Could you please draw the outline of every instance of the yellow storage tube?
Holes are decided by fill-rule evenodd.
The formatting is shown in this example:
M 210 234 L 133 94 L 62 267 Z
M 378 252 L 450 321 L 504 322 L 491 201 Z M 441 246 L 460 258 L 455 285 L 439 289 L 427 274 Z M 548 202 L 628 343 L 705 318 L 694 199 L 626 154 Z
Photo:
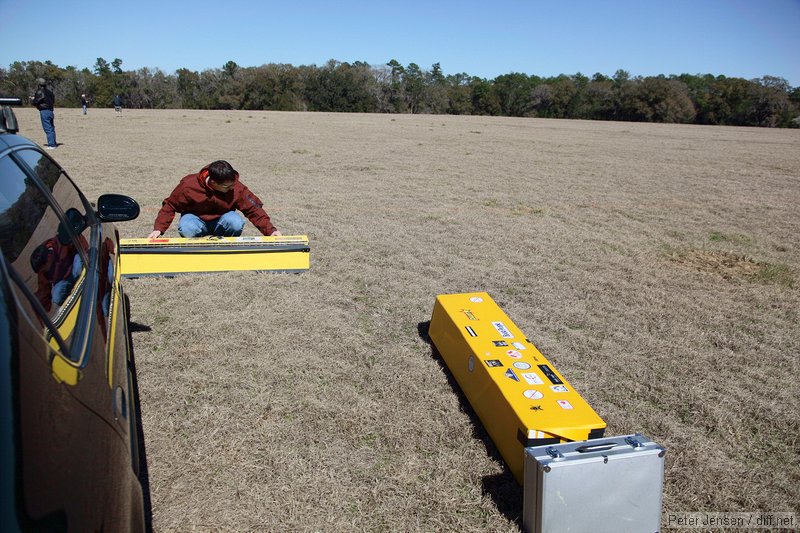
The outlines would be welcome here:
M 523 484 L 524 447 L 602 437 L 606 424 L 568 382 L 524 335 L 486 292 L 437 295 L 429 330 L 429 336 L 518 482 Z
M 310 269 L 310 250 L 308 238 L 304 235 L 291 236 L 225 237 L 134 239 L 120 239 L 120 265 L 122 276 L 127 277 L 173 275 L 191 273 L 238 271 L 300 272 Z

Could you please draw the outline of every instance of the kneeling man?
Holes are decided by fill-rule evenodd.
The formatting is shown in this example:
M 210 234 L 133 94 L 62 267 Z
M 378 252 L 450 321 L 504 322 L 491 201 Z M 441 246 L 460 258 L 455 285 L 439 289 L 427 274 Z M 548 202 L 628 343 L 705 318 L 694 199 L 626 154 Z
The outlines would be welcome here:
M 245 221 L 235 210 L 241 211 L 263 235 L 280 237 L 281 233 L 272 225 L 269 215 L 264 210 L 262 201 L 239 181 L 239 175 L 227 161 L 218 160 L 201 169 L 199 173 L 185 176 L 164 201 L 154 223 L 154 230 L 147 238 L 156 238 L 165 233 L 172 222 L 176 213 L 181 214 L 178 226 L 178 232 L 182 237 L 221 236 L 241 236 Z

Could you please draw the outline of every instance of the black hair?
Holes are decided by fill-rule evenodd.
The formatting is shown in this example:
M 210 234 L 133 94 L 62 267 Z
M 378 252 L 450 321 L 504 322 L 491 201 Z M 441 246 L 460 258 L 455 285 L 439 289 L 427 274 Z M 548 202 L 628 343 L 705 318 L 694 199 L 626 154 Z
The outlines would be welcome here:
M 32 268 L 34 272 L 37 272 L 44 266 L 51 251 L 45 244 L 39 244 L 33 251 L 30 257 L 30 263 Z
M 209 177 L 217 182 L 226 182 L 235 180 L 238 174 L 228 162 L 223 160 L 219 160 L 212 163 L 208 166 Z

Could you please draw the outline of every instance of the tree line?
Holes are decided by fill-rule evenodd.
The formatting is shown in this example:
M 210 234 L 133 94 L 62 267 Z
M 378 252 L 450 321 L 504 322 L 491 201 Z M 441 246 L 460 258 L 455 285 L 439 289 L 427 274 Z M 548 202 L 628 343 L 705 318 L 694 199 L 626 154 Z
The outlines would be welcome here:
M 48 61 L 15 61 L 6 69 L 0 68 L 0 95 L 27 99 L 39 77 L 45 78 L 53 89 L 59 107 L 78 107 L 83 93 L 95 107 L 111 107 L 114 96 L 121 95 L 126 107 L 156 109 L 173 108 L 388 113 L 415 113 L 555 118 L 770 127 L 800 127 L 800 87 L 793 88 L 782 77 L 768 76 L 751 80 L 707 74 L 640 77 L 620 69 L 610 77 L 596 72 L 591 78 L 580 73 L 548 77 L 511 72 L 489 80 L 464 73 L 445 75 L 439 62 L 424 70 L 414 63 L 404 66 L 395 60 L 377 66 L 358 61 L 350 63 L 331 60 L 324 65 L 296 66 L 288 64 L 269 64 L 245 68 L 230 60 L 221 67 L 198 71 L 181 68 L 171 75 L 157 69 L 122 70 L 122 60 L 98 58 L 93 68 L 60 67 Z

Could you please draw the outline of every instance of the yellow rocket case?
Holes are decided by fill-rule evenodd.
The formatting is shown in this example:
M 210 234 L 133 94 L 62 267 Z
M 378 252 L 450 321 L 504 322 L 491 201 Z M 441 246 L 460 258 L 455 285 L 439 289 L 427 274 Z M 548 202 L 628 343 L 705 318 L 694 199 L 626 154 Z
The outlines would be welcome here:
M 603 437 L 606 424 L 570 384 L 524 335 L 486 292 L 437 295 L 429 330 L 429 336 L 478 416 L 518 482 L 523 484 L 524 449 L 527 447 Z
M 187 238 L 120 239 L 121 274 L 125 277 L 164 276 L 192 273 L 239 271 L 301 272 L 310 269 L 310 250 L 308 237 L 304 235 L 290 236 L 216 237 Z

